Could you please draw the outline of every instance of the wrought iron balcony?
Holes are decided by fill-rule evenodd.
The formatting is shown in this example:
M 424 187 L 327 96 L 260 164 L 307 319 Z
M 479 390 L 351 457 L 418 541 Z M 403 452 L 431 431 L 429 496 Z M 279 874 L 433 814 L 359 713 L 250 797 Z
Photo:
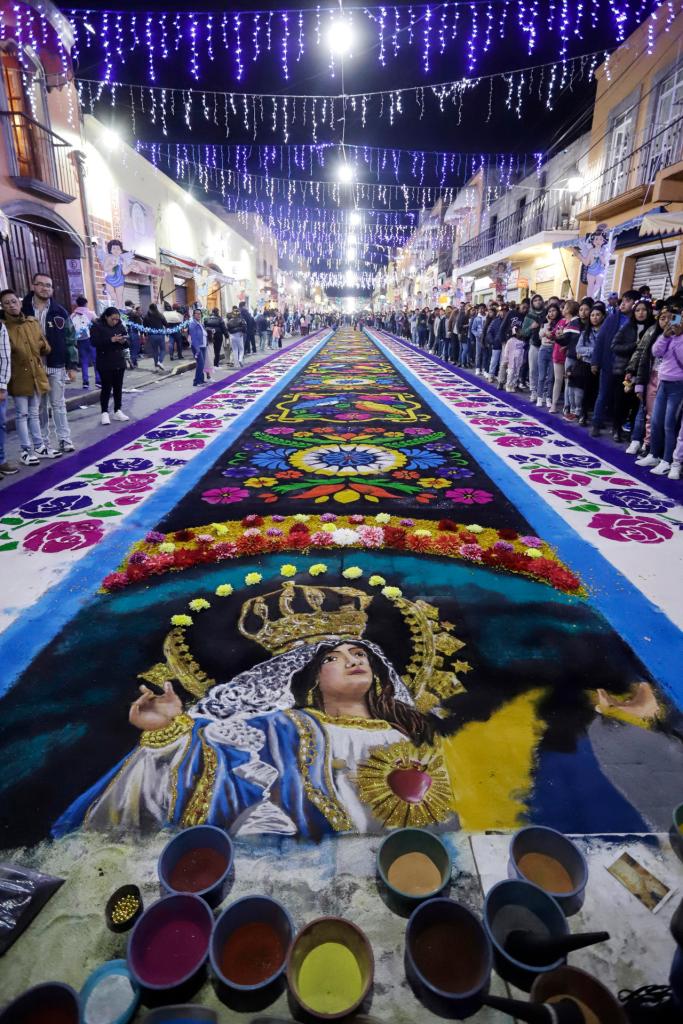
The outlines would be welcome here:
M 72 147 L 61 137 L 27 115 L 4 110 L 0 112 L 9 161 L 10 178 L 18 188 L 54 202 L 69 203 L 75 200 L 78 195 L 78 178 L 72 155 Z
M 544 192 L 528 203 L 459 247 L 457 258 L 457 267 L 461 268 L 492 255 L 543 231 L 562 230 L 570 230 L 572 226 L 567 209 L 567 203 L 551 202 L 551 193 Z
M 655 195 L 653 190 L 657 176 L 667 168 L 683 161 L 683 114 L 669 124 L 663 125 L 650 124 L 639 144 L 636 136 L 629 152 L 615 158 L 606 146 L 604 169 L 594 168 L 586 194 L 582 199 L 583 208 L 593 208 L 597 217 L 607 216 L 621 208 L 637 205 L 647 196 L 656 202 L 663 198 L 671 200 L 677 197 Z

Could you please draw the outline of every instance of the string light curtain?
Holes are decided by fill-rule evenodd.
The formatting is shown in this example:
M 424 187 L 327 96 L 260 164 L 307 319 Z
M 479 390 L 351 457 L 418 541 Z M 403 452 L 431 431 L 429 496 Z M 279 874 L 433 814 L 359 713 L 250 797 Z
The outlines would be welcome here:
M 279 69 L 284 83 L 288 82 L 294 66 L 321 52 L 333 78 L 340 69 L 329 39 L 342 18 L 365 53 L 372 47 L 378 66 L 392 70 L 411 52 L 419 59 L 424 75 L 429 74 L 438 55 L 462 66 L 467 77 L 476 77 L 484 58 L 494 58 L 502 43 L 530 56 L 553 40 L 558 62 L 568 61 L 590 33 L 599 32 L 616 45 L 660 7 L 671 22 L 679 9 L 675 0 L 662 4 L 657 0 L 556 0 L 448 0 L 442 3 L 353 7 L 328 6 L 313 10 L 289 9 L 235 12 L 81 10 L 66 9 L 76 34 L 76 55 L 83 64 L 100 64 L 105 82 L 120 80 L 127 64 L 141 54 L 145 57 L 149 84 L 163 84 L 164 76 L 176 77 L 179 66 L 199 85 L 221 60 L 227 77 L 242 86 L 254 65 L 265 63 Z M 232 54 L 232 62 L 224 61 L 224 54 Z M 345 59 L 352 59 L 353 49 Z

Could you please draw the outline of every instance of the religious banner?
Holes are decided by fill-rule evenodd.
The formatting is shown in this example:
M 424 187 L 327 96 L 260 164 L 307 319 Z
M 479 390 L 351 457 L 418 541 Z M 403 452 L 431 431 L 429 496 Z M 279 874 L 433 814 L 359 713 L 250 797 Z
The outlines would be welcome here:
M 586 295 L 596 300 L 602 298 L 604 279 L 607 266 L 614 249 L 614 231 L 610 229 L 604 224 L 599 224 L 594 231 L 587 234 L 584 239 L 579 239 L 578 244 L 569 242 L 566 246 L 580 259 L 582 265 L 581 274 L 581 282 L 587 285 Z
M 104 272 L 104 288 L 108 301 L 118 309 L 122 309 L 124 305 L 124 290 L 126 277 L 131 270 L 135 256 L 134 252 L 125 250 L 120 239 L 111 239 L 105 244 L 99 239 L 96 244 L 96 254 Z
M 124 249 L 133 251 L 136 255 L 152 260 L 156 260 L 156 247 L 155 214 L 153 208 L 148 204 L 120 190 L 119 197 L 119 202 L 121 229 L 121 237 Z

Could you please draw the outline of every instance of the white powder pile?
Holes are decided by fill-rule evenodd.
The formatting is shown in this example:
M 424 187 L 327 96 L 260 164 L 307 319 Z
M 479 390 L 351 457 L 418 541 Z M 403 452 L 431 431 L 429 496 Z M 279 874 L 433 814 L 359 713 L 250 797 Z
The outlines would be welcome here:
M 109 974 L 99 982 L 91 993 L 86 1003 L 85 1010 L 85 1024 L 114 1024 L 129 1007 L 134 998 L 134 992 L 129 978 L 122 974 Z

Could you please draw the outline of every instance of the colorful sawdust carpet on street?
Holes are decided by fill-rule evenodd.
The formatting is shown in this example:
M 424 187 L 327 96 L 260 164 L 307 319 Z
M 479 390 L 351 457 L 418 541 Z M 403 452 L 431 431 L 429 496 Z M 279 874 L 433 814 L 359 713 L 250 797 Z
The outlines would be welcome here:
M 680 797 L 682 722 L 673 685 L 678 646 L 650 661 L 641 637 L 620 634 L 593 577 L 623 578 L 633 623 L 654 613 L 674 636 L 671 575 L 680 556 L 680 507 L 505 403 L 396 342 L 340 330 L 329 341 L 315 337 L 145 434 L 118 451 L 5 515 L 0 557 L 27 589 L 13 596 L 0 649 L 11 667 L 2 700 L 3 806 L 0 840 L 5 849 L 81 830 L 130 836 L 200 822 L 218 824 L 258 844 L 263 834 L 318 839 L 324 835 L 374 832 L 404 824 L 432 825 L 444 830 L 510 828 L 530 820 L 578 833 L 664 830 Z M 328 715 L 325 700 L 343 685 L 364 688 L 370 718 Z M 155 696 L 129 722 L 129 708 L 143 682 Z M 562 558 L 552 546 L 562 534 Z

